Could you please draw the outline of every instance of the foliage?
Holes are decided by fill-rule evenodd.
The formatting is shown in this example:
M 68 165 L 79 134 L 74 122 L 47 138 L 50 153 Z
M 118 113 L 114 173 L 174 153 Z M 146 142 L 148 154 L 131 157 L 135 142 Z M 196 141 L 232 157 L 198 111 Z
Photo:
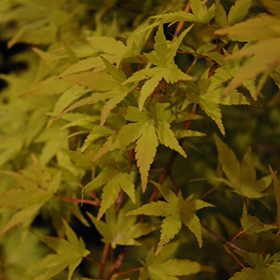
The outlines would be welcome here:
M 280 12 L 280 1 L 270 0 L 191 0 L 187 1 L 67 0 L 1 0 L 0 5 L 1 44 L 6 46 L 1 57 L 0 134 L 0 279 L 20 279 L 106 279 L 172 280 L 179 279 L 260 279 L 273 280 L 279 278 L 280 183 L 276 171 L 279 167 Z

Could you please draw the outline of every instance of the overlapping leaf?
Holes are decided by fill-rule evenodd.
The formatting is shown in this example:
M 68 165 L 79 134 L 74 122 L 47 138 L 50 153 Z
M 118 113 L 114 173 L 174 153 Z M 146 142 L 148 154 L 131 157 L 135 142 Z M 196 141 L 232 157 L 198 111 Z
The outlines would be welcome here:
M 73 81 L 81 85 L 83 85 L 93 90 L 100 91 L 91 95 L 91 97 L 87 97 L 78 101 L 73 104 L 68 108 L 61 113 L 60 116 L 79 107 L 94 104 L 100 101 L 108 100 L 104 106 L 101 112 L 101 118 L 100 122 L 101 126 L 104 124 L 108 116 L 112 109 L 126 97 L 128 93 L 132 92 L 137 85 L 134 83 L 128 86 L 126 85 L 122 85 L 122 83 L 125 79 L 125 75 L 122 70 L 118 69 L 106 59 L 103 56 L 102 59 L 107 68 L 109 74 L 102 72 L 97 72 L 94 70 L 90 72 L 86 72 L 72 75 L 65 76 L 61 78 L 68 81 Z
M 115 134 L 109 137 L 107 141 L 94 156 L 93 161 L 94 161 L 110 151 L 126 147 L 132 143 L 136 142 L 136 146 L 135 150 L 136 154 L 137 165 L 140 171 L 143 191 L 145 191 L 147 183 L 148 172 L 155 156 L 158 144 L 160 143 L 178 152 L 185 158 L 186 154 L 178 142 L 173 132 L 170 128 L 170 124 L 164 119 L 164 110 L 169 104 L 157 103 L 155 106 L 151 104 L 151 113 L 145 109 L 142 113 L 135 107 L 129 106 L 124 116 L 125 120 L 133 122 L 124 126 Z
M 146 223 L 137 223 L 137 216 L 124 216 L 127 212 L 135 207 L 132 202 L 133 201 L 128 201 L 121 209 L 117 216 L 114 205 L 106 211 L 106 217 L 105 222 L 99 220 L 89 213 L 88 214 L 90 218 L 99 232 L 103 237 L 102 241 L 105 243 L 110 243 L 112 248 L 116 248 L 117 245 L 127 245 L 131 246 L 140 245 L 142 244 L 134 239 L 144 236 L 156 229 L 153 225 Z
M 213 207 L 213 205 L 209 203 L 205 202 L 201 200 L 192 200 L 193 194 L 184 200 L 180 191 L 177 196 L 169 189 L 157 183 L 153 182 L 153 184 L 157 187 L 164 198 L 168 202 L 161 201 L 153 202 L 149 204 L 146 204 L 128 213 L 127 215 L 145 215 L 160 216 L 164 217 L 161 227 L 161 234 L 159 242 L 156 251 L 157 255 L 169 241 L 174 238 L 174 236 L 178 234 L 183 224 L 196 236 L 200 248 L 202 245 L 202 232 L 200 221 L 195 212 L 200 209 L 207 207 Z
M 69 280 L 72 279 L 73 274 L 75 270 L 81 262 L 90 252 L 86 249 L 85 244 L 82 238 L 78 239 L 75 233 L 67 223 L 64 219 L 63 223 L 65 230 L 66 236 L 68 240 L 56 237 L 52 237 L 42 236 L 41 239 L 47 246 L 54 250 L 58 254 L 50 254 L 45 257 L 39 264 L 36 268 L 38 270 L 47 268 L 47 271 L 38 278 L 44 280 L 48 280 L 55 276 L 68 267 L 68 271 L 69 270 L 67 279 Z
M 239 272 L 235 273 L 229 280 L 261 280 L 265 279 L 274 280 L 278 280 L 280 276 L 280 253 L 277 253 L 272 256 L 268 255 L 264 258 L 260 255 L 253 253 L 249 253 L 238 251 L 238 252 L 243 258 L 251 267 L 244 268 Z
M 57 190 L 60 184 L 61 176 L 59 171 L 52 179 L 49 172 L 45 166 L 43 166 L 33 155 L 33 164 L 34 166 L 32 170 L 36 178 L 34 179 L 29 177 L 28 174 L 29 173 L 23 174 L 7 171 L 0 172 L 11 177 L 21 188 L 13 189 L 8 190 L 10 191 L 5 191 L 0 194 L 0 203 L 1 207 L 20 209 L 1 230 L 0 235 L 4 234 L 8 230 L 17 225 L 22 223 L 27 220 L 33 218 L 38 211 L 44 204 L 44 203 L 50 199 Z
M 163 30 L 163 26 L 162 23 L 159 27 L 155 37 L 154 51 L 150 53 L 145 54 L 146 58 L 153 64 L 157 67 L 143 69 L 132 74 L 133 75 L 123 82 L 123 85 L 144 80 L 147 80 L 143 85 L 140 92 L 139 103 L 139 110 L 142 111 L 146 100 L 154 91 L 162 79 L 171 84 L 184 80 L 191 80 L 192 78 L 188 75 L 182 72 L 174 62 L 174 58 L 179 47 L 181 42 L 191 28 L 186 29 L 178 38 L 174 40 L 169 49 Z
M 144 266 L 140 271 L 140 275 L 138 279 L 141 280 L 148 280 L 146 279 L 155 280 L 163 279 L 166 280 L 178 280 L 177 276 L 181 276 L 194 274 L 198 273 L 202 271 L 215 272 L 214 270 L 209 267 L 199 264 L 199 263 L 187 260 L 177 259 L 172 258 L 172 256 L 175 252 L 179 245 L 178 241 L 167 245 L 162 249 L 162 251 L 155 255 L 154 247 L 149 251 L 145 260 L 140 263 Z
M 103 189 L 102 196 L 101 206 L 97 217 L 97 221 L 99 221 L 106 211 L 116 200 L 118 196 L 121 189 L 129 196 L 133 203 L 135 203 L 135 187 L 133 181 L 133 175 L 127 173 L 121 172 L 117 169 L 108 167 L 103 169 L 101 173 L 85 187 L 85 192 L 99 187 L 104 185 Z
M 245 206 L 244 204 L 243 210 L 243 214 L 241 219 L 241 223 L 243 230 L 246 234 L 257 235 L 264 239 L 269 239 L 267 240 L 273 239 L 278 237 L 270 231 L 279 227 L 271 225 L 263 224 L 257 217 L 249 215 L 248 214 Z
M 200 0 L 190 0 L 191 7 L 192 13 L 187 13 L 184 11 L 175 12 L 169 13 L 162 15 L 156 16 L 153 18 L 158 18 L 160 17 L 164 23 L 169 23 L 173 24 L 179 21 L 193 22 L 196 23 L 206 23 L 210 21 L 215 15 L 215 4 L 211 5 L 208 9 L 204 2 Z
M 256 176 L 256 172 L 250 149 L 248 149 L 241 163 L 239 163 L 233 151 L 225 144 L 220 140 L 218 136 L 214 135 L 215 140 L 218 152 L 219 161 L 224 172 L 228 179 L 218 179 L 223 182 L 233 189 L 235 192 L 244 197 L 252 199 L 256 198 L 260 198 L 267 194 L 262 192 L 270 185 L 272 180 L 271 175 L 266 176 L 261 179 L 257 180 Z

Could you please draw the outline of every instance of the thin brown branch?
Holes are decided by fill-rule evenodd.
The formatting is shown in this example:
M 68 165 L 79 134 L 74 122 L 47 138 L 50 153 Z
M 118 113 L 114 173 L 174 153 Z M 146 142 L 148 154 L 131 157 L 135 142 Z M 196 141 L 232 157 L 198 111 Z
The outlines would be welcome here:
M 234 244 L 233 244 L 225 238 L 221 236 L 209 228 L 204 224 L 201 221 L 201 226 L 211 234 L 216 237 L 216 238 L 220 240 L 225 244 L 226 244 L 235 249 L 239 251 L 246 252 L 246 251 L 242 249 Z
M 201 196 L 200 200 L 204 199 L 204 198 L 220 187 L 221 184 L 219 183 L 217 186 L 211 189 L 203 195 Z
M 263 256 L 264 254 L 270 246 L 276 239 L 272 239 L 265 248 L 260 255 Z M 280 232 L 279 230 L 276 235 L 278 236 Z
M 110 280 L 113 274 L 118 271 L 121 265 L 125 258 L 127 252 L 129 248 L 129 246 L 127 246 L 125 247 L 123 252 L 119 254 L 118 259 L 115 261 L 114 266 L 113 268 L 105 279 L 106 280 Z
M 104 270 L 108 254 L 110 248 L 110 244 L 108 243 L 104 245 L 104 248 L 102 254 L 101 262 L 101 266 L 99 270 L 98 277 L 98 279 L 102 279 L 103 277 Z
M 224 247 L 225 249 L 235 260 L 242 268 L 246 268 L 245 267 L 238 259 L 227 247 L 227 245 L 226 247 L 224 243 Z
M 177 24 L 174 34 L 174 38 L 179 36 L 179 35 L 182 31 L 184 27 L 185 23 L 185 21 L 181 21 Z M 184 9 L 184 12 L 189 13 L 191 9 L 190 2 L 191 1 L 188 1 Z
M 95 206 L 99 206 L 99 204 L 95 201 L 83 199 L 76 199 L 67 197 L 53 196 L 55 198 L 62 201 L 74 203 L 87 204 L 93 205 Z
M 138 271 L 143 267 L 137 267 L 139 268 L 135 268 L 128 271 L 121 272 L 116 274 L 115 276 L 118 277 L 122 275 L 128 274 L 136 271 Z
M 98 262 L 87 256 L 85 258 L 94 263 L 95 264 L 99 265 L 101 267 L 105 267 L 103 268 L 109 271 L 110 271 L 110 268 L 103 264 Z

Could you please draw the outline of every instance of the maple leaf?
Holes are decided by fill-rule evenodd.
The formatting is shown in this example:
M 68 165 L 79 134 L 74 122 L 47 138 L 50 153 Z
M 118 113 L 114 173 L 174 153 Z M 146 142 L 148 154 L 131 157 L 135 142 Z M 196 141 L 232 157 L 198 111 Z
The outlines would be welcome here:
M 215 272 L 214 270 L 209 267 L 205 266 L 193 261 L 188 260 L 176 259 L 172 258 L 172 256 L 175 252 L 179 245 L 177 241 L 166 245 L 156 256 L 154 248 L 149 251 L 146 257 L 145 262 L 139 260 L 143 266 L 140 271 L 139 280 L 157 280 L 161 279 L 170 280 L 175 280 L 179 278 L 175 276 L 184 276 L 198 273 L 202 271 Z
M 0 235 L 2 235 L 6 232 L 13 227 L 26 221 L 34 217 L 39 210 L 53 195 L 57 190 L 60 184 L 61 178 L 61 174 L 59 171 L 52 179 L 49 172 L 46 167 L 42 165 L 34 155 L 32 155 L 33 165 L 32 171 L 35 175 L 35 179 L 28 176 L 28 170 L 24 170 L 22 174 L 14 172 L 8 171 L 1 171 L 2 174 L 5 174 L 12 178 L 21 188 L 13 189 L 6 191 L 0 193 L 0 206 L 8 208 L 20 209 L 8 222 L 0 232 Z
M 132 143 L 136 142 L 136 146 L 135 150 L 136 154 L 137 165 L 140 171 L 143 191 L 144 192 L 147 184 L 148 172 L 155 156 L 157 149 L 159 143 L 176 151 L 186 158 L 186 154 L 178 142 L 173 132 L 170 128 L 170 124 L 165 120 L 164 111 L 169 104 L 158 103 L 155 105 L 150 106 L 151 113 L 146 108 L 142 113 L 135 107 L 129 106 L 123 116 L 128 121 L 134 122 L 122 127 L 117 133 L 110 136 L 107 141 L 94 156 L 93 162 L 105 154 L 116 149 L 120 149 L 126 147 Z
M 182 32 L 180 36 L 174 40 L 169 48 L 163 30 L 163 24 L 160 24 L 156 33 L 155 38 L 154 51 L 148 53 L 144 56 L 153 64 L 157 67 L 143 69 L 136 72 L 121 84 L 125 85 L 129 83 L 138 82 L 143 80 L 147 80 L 143 85 L 140 92 L 139 103 L 139 110 L 142 111 L 146 100 L 154 91 L 158 84 L 163 79 L 168 83 L 172 84 L 182 80 L 191 80 L 192 78 L 188 75 L 182 72 L 174 62 L 174 58 L 179 47 L 183 39 L 192 27 L 192 26 Z
M 103 169 L 99 175 L 88 184 L 85 187 L 85 191 L 89 191 L 97 188 L 104 185 L 102 195 L 101 206 L 98 213 L 97 221 L 99 221 L 108 208 L 115 202 L 118 196 L 121 189 L 129 196 L 133 203 L 135 203 L 135 186 L 133 182 L 133 173 L 129 174 L 120 171 L 115 168 L 110 168 L 108 167 Z
M 228 14 L 228 20 L 227 24 L 230 25 L 232 25 L 241 21 L 245 18 L 249 11 L 249 9 L 252 3 L 252 0 L 237 0 L 233 6 L 231 8 Z
M 94 224 L 96 228 L 103 237 L 102 241 L 105 243 L 110 243 L 112 248 L 116 248 L 117 244 L 118 245 L 138 246 L 142 244 L 135 240 L 140 237 L 148 234 L 156 229 L 156 227 L 150 224 L 146 223 L 137 223 L 137 216 L 124 216 L 127 212 L 135 208 L 135 206 L 132 201 L 128 201 L 121 209 L 117 216 L 116 213 L 115 207 L 114 205 L 107 210 L 105 216 L 105 222 L 99 220 L 89 213 L 87 213 L 90 218 Z
M 201 225 L 199 219 L 195 213 L 196 211 L 206 207 L 215 207 L 211 204 L 200 200 L 192 200 L 193 194 L 184 200 L 180 191 L 177 196 L 169 189 L 157 183 L 152 182 L 159 190 L 163 197 L 167 202 L 161 201 L 153 202 L 149 204 L 146 204 L 134 210 L 130 211 L 127 215 L 145 215 L 160 216 L 165 217 L 162 222 L 161 229 L 161 233 L 160 240 L 157 247 L 156 254 L 158 254 L 163 248 L 180 230 L 183 223 L 196 237 L 200 248 L 202 245 L 202 240 Z
M 126 77 L 123 71 L 119 69 L 116 69 L 116 67 L 104 57 L 100 57 L 106 66 L 107 71 L 108 69 L 109 74 L 102 72 L 96 72 L 94 69 L 90 72 L 86 72 L 72 75 L 65 76 L 61 78 L 68 81 L 73 81 L 79 84 L 100 92 L 95 93 L 88 97 L 81 99 L 73 104 L 64 111 L 60 113 L 59 117 L 77 108 L 82 106 L 95 104 L 101 101 L 108 100 L 103 107 L 101 111 L 100 125 L 103 126 L 108 116 L 112 109 L 126 97 L 129 93 L 133 91 L 137 84 L 135 83 L 128 86 L 122 84 Z
M 179 21 L 193 22 L 196 23 L 206 23 L 210 21 L 215 15 L 215 4 L 211 5 L 208 9 L 204 2 L 200 0 L 190 0 L 191 7 L 192 13 L 187 13 L 184 11 L 178 11 L 155 16 L 152 18 L 161 18 L 162 22 L 165 23 L 169 23 L 173 24 Z
M 249 234 L 253 235 L 257 235 L 264 239 L 269 239 L 267 240 L 278 238 L 278 236 L 272 233 L 270 230 L 279 228 L 276 226 L 269 225 L 261 223 L 258 218 L 250 215 L 248 215 L 245 204 L 243 207 L 243 214 L 241 219 L 241 223 L 243 230 L 243 232 Z
M 65 230 L 66 236 L 68 240 L 56 237 L 43 236 L 39 238 L 49 247 L 54 250 L 58 254 L 49 254 L 36 266 L 36 270 L 47 269 L 45 273 L 40 276 L 39 280 L 48 280 L 62 271 L 68 267 L 69 270 L 67 279 L 70 280 L 72 277 L 75 270 L 84 258 L 91 253 L 86 249 L 84 241 L 81 237 L 78 239 L 75 233 L 67 223 L 64 219 L 63 221 L 62 219 Z
M 217 98 L 217 94 L 207 94 L 208 85 L 212 82 L 205 78 L 206 77 L 208 73 L 207 72 L 209 71 L 206 71 L 195 85 L 193 82 L 189 88 L 188 86 L 186 98 L 183 104 L 182 109 L 185 109 L 187 105 L 192 103 L 199 104 L 201 108 L 216 124 L 223 135 L 225 135 L 225 129 L 222 120 L 222 114 L 219 105 L 221 103 L 221 99 Z
M 220 140 L 218 136 L 214 134 L 214 137 L 218 151 L 219 161 L 226 176 L 227 176 L 228 180 L 220 178 L 219 180 L 235 190 L 233 191 L 244 197 L 252 199 L 255 198 L 260 198 L 266 195 L 263 191 L 270 185 L 272 180 L 271 175 L 269 175 L 258 180 L 256 178 L 256 171 L 254 167 L 254 164 L 251 153 L 251 149 L 248 149 L 241 163 L 239 163 L 233 151 L 225 144 Z
M 276 253 L 275 255 L 271 256 L 269 254 L 264 258 L 260 255 L 253 253 L 249 253 L 238 251 L 236 252 L 243 257 L 243 259 L 252 267 L 243 268 L 240 272 L 236 272 L 229 280 L 261 280 L 265 279 L 274 280 L 278 280 L 280 276 L 280 253 Z
M 230 60 L 239 59 L 244 57 L 248 59 L 242 68 L 241 68 L 228 85 L 223 94 L 225 96 L 232 92 L 232 91 L 246 82 L 255 78 L 261 75 L 261 77 L 258 82 L 257 91 L 254 95 L 250 92 L 254 100 L 257 100 L 257 95 L 264 85 L 270 73 L 280 62 L 280 54 L 278 46 L 280 41 L 278 29 L 280 25 L 280 20 L 275 17 L 264 15 L 259 18 L 249 19 L 248 21 L 237 24 L 231 27 L 224 28 L 216 31 L 216 34 L 221 35 L 228 35 L 232 40 L 245 41 L 259 41 L 246 45 L 239 51 L 232 54 L 225 59 Z

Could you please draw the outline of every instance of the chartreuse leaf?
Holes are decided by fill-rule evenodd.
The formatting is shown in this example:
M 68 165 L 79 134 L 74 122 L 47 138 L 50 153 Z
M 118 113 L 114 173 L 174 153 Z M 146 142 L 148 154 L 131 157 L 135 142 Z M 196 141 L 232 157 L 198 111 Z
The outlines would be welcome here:
M 85 88 L 84 86 L 81 86 L 77 87 L 71 88 L 68 90 L 64 91 L 64 92 L 59 98 L 55 105 L 52 113 L 51 114 L 56 117 L 62 113 L 62 111 L 66 109 L 70 104 L 78 99 L 82 96 L 88 93 L 90 90 Z M 48 123 L 48 127 L 53 123 L 54 119 L 53 117 Z
M 140 280 L 144 280 L 148 279 L 155 280 L 163 279 L 168 280 L 175 280 L 179 278 L 176 276 L 184 276 L 188 275 L 195 274 L 202 271 L 215 272 L 214 270 L 209 267 L 200 264 L 192 261 L 179 259 L 173 259 L 172 257 L 179 245 L 178 241 L 167 245 L 163 249 L 163 250 L 156 255 L 153 247 L 149 252 L 146 257 L 145 262 L 141 260 L 143 267 L 140 271 L 140 275 L 138 279 Z
M 263 15 L 255 18 L 251 18 L 246 21 L 237 24 L 233 26 L 220 29 L 215 31 L 215 35 L 228 35 L 232 40 L 243 41 L 253 41 L 262 40 L 266 39 L 279 37 L 279 31 L 280 19 L 278 18 L 267 15 Z
M 101 206 L 98 213 L 97 220 L 98 221 L 99 221 L 108 208 L 115 202 L 118 196 L 121 189 L 123 189 L 125 193 L 129 196 L 131 200 L 135 203 L 135 187 L 130 175 L 126 173 L 119 173 L 110 179 L 107 183 L 103 188 Z
M 223 27 L 227 25 L 227 16 L 226 12 L 220 2 L 220 0 L 215 0 L 215 5 L 216 9 L 215 14 L 215 22 L 219 27 Z
M 241 21 L 245 18 L 249 11 L 250 5 L 251 7 L 252 0 L 236 0 L 234 4 L 231 8 L 228 14 L 228 25 L 232 25 L 237 23 Z
M 174 238 L 174 236 L 178 234 L 182 226 L 182 222 L 196 237 L 200 248 L 202 246 L 202 242 L 201 225 L 199 219 L 195 213 L 198 210 L 207 207 L 213 207 L 213 205 L 209 203 L 205 202 L 201 200 L 192 200 L 193 194 L 184 200 L 180 191 L 177 197 L 170 189 L 169 189 L 157 183 L 153 182 L 153 184 L 157 187 L 164 198 L 167 202 L 162 201 L 154 202 L 142 206 L 134 210 L 130 211 L 127 215 L 145 215 L 160 216 L 164 217 L 161 228 L 161 233 L 160 240 L 158 244 L 157 249 L 155 254 L 158 254 L 170 240 Z
M 210 77 L 209 82 L 210 80 L 210 85 L 208 86 L 206 95 L 212 97 L 212 100 L 215 99 L 217 103 L 224 105 L 250 105 L 249 101 L 241 93 L 236 90 L 232 91 L 231 94 L 225 96 L 224 92 L 226 88 L 225 84 L 237 75 L 240 70 L 245 66 L 241 63 L 241 59 L 231 60 L 224 59 L 229 57 L 229 53 L 225 49 L 225 57 L 218 53 L 206 53 L 205 55 L 211 58 L 218 63 L 221 67 L 215 70 L 215 74 Z M 257 98 L 257 90 L 255 85 L 255 81 L 252 79 L 246 81 L 242 83 L 249 91 L 252 97 L 255 99 Z M 238 52 L 238 48 L 236 44 L 232 53 Z M 250 59 L 244 63 L 250 63 Z
M 214 4 L 208 9 L 205 3 L 205 2 L 198 0 L 190 0 L 191 6 L 192 11 L 195 16 L 199 18 L 201 23 L 205 23 L 210 21 L 215 15 L 215 4 Z
M 267 240 L 273 239 L 278 237 L 270 231 L 279 227 L 275 226 L 269 225 L 261 223 L 258 218 L 247 214 L 246 206 L 244 204 L 242 217 L 241 219 L 241 223 L 243 230 L 244 233 L 252 235 L 257 235 L 264 239 L 269 239 Z
M 40 279 L 47 280 L 58 274 L 62 271 L 67 268 L 69 270 L 67 279 L 70 280 L 72 277 L 75 270 L 81 262 L 90 252 L 86 249 L 85 244 L 81 237 L 78 239 L 75 233 L 67 223 L 64 219 L 63 223 L 65 230 L 66 236 L 68 240 L 56 237 L 52 237 L 42 236 L 41 239 L 47 246 L 54 250 L 58 254 L 49 254 L 40 262 L 36 268 L 37 270 L 46 269 L 47 267 L 47 271 L 43 274 L 42 274 Z
M 122 112 L 124 118 L 129 121 L 133 121 L 135 123 L 130 123 L 124 126 L 116 133 L 110 136 L 107 141 L 94 156 L 93 161 L 95 161 L 103 155 L 111 151 L 124 148 L 135 142 L 136 146 L 135 150 L 136 154 L 137 165 L 140 171 L 142 186 L 142 190 L 145 191 L 148 177 L 148 172 L 155 156 L 158 144 L 160 143 L 178 152 L 185 158 L 186 154 L 178 142 L 173 132 L 170 128 L 170 126 L 164 118 L 163 112 L 166 108 L 167 104 L 159 103 L 158 104 L 150 106 L 151 114 L 146 108 L 141 114 L 136 107 L 129 106 L 126 112 Z
M 207 91 L 212 81 L 205 77 L 209 75 L 207 70 L 201 77 L 197 83 L 198 84 L 193 83 L 191 87 L 188 87 L 187 92 L 186 98 L 183 105 L 182 109 L 186 108 L 186 104 L 194 103 L 199 104 L 201 108 L 216 124 L 223 135 L 225 135 L 225 129 L 222 120 L 222 115 L 221 110 L 219 105 L 223 102 L 220 97 L 223 92 L 215 92 L 208 95 Z
M 137 245 L 138 246 L 142 244 L 134 239 L 144 236 L 156 229 L 153 225 L 146 223 L 137 223 L 137 217 L 132 217 L 124 216 L 127 212 L 135 207 L 131 201 L 128 201 L 121 209 L 117 216 L 114 205 L 107 210 L 105 215 L 106 217 L 105 222 L 98 220 L 91 213 L 87 213 L 90 218 L 94 224 L 96 228 L 103 237 L 102 241 L 105 243 L 110 243 L 112 248 L 116 248 L 117 244 L 118 245 L 126 246 L 125 245 L 133 246 Z
M 103 93 L 95 93 L 88 97 L 82 99 L 76 102 L 62 112 L 59 116 L 60 117 L 66 113 L 75 109 L 82 106 L 94 104 L 100 101 L 108 100 L 103 107 L 101 111 L 100 123 L 101 127 L 105 122 L 108 116 L 112 109 L 126 97 L 129 93 L 133 91 L 137 84 L 135 83 L 128 85 L 122 85 L 122 83 L 126 77 L 124 73 L 121 69 L 118 69 L 110 62 L 104 57 L 101 58 L 109 73 L 92 71 L 68 76 L 62 77 L 62 79 L 70 80 L 94 90 L 102 92 Z
M 230 279 L 231 280 L 262 280 L 264 279 L 275 280 L 279 279 L 280 275 L 280 263 L 279 259 L 280 255 L 279 252 L 272 256 L 268 255 L 267 255 L 264 260 L 263 256 L 259 255 L 255 253 L 250 253 L 238 251 L 236 252 L 243 257 L 243 259 L 252 267 L 249 267 L 243 268 L 240 272 L 236 272 Z
M 255 198 L 260 198 L 266 195 L 263 191 L 271 184 L 272 179 L 270 175 L 262 178 L 263 179 L 256 180 L 256 173 L 250 149 L 248 149 L 241 163 L 237 159 L 233 151 L 225 144 L 217 137 L 219 136 L 214 135 L 215 140 L 218 152 L 219 161 L 224 172 L 228 179 L 229 180 L 220 180 L 225 183 L 230 187 L 234 189 L 234 193 L 235 192 L 244 197 L 252 199 Z
M 241 50 L 227 57 L 227 59 L 232 59 L 245 57 L 254 56 L 235 76 L 231 81 L 227 87 L 223 94 L 225 96 L 232 92 L 235 89 L 247 81 L 255 78 L 259 75 L 263 73 L 272 71 L 279 64 L 280 54 L 279 46 L 280 42 L 280 38 L 273 38 L 275 39 L 262 40 L 255 44 L 245 47 Z M 251 94 L 255 101 L 257 98 L 257 96 Z M 264 85 L 263 81 L 260 80 L 259 85 Z M 268 78 L 268 75 L 264 74 L 265 80 Z
M 204 1 L 198 0 L 190 0 L 191 5 L 192 13 L 187 13 L 184 11 L 175 12 L 167 13 L 163 15 L 154 16 L 153 18 L 162 18 L 162 23 L 166 23 L 170 22 L 172 24 L 177 22 L 180 21 L 192 22 L 205 23 L 209 22 L 215 15 L 215 4 L 211 5 L 209 9 L 208 9 Z
M 182 40 L 189 31 L 191 27 L 184 31 L 178 39 L 174 40 L 169 49 L 163 30 L 163 24 L 160 24 L 158 28 L 157 32 L 155 36 L 155 40 L 154 49 L 156 50 L 144 55 L 153 64 L 157 67 L 144 69 L 134 72 L 133 75 L 123 82 L 123 85 L 134 82 L 138 82 L 143 80 L 147 80 L 143 85 L 140 92 L 139 103 L 139 110 L 142 111 L 146 100 L 154 91 L 162 79 L 171 84 L 184 80 L 191 80 L 192 78 L 188 75 L 182 72 L 174 62 L 174 58 Z
M 275 173 L 269 165 L 270 172 L 272 177 L 274 188 L 275 196 L 277 207 L 277 218 L 278 226 L 280 229 L 280 182 Z
M 33 165 L 32 169 L 29 171 L 34 172 L 35 178 L 28 177 L 29 170 L 23 171 L 23 174 L 9 171 L 1 171 L 2 174 L 5 174 L 12 178 L 21 188 L 15 189 L 11 189 L 7 191 L 0 193 L 0 207 L 20 209 L 9 221 L 0 231 L 0 235 L 4 234 L 7 231 L 13 227 L 22 223 L 29 219 L 33 218 L 38 211 L 53 195 L 57 190 L 60 184 L 61 178 L 61 173 L 59 172 L 52 178 L 49 172 L 46 167 L 41 164 L 36 157 L 32 155 Z

